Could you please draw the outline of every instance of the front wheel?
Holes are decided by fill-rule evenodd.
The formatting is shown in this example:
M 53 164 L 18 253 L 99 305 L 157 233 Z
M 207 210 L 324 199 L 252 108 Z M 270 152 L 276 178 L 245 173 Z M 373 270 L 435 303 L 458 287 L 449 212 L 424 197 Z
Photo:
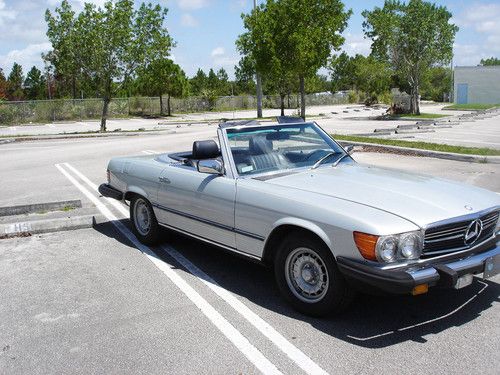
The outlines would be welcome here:
M 297 233 L 286 238 L 278 251 L 275 261 L 275 277 L 279 288 L 282 294 L 292 305 L 295 309 L 307 315 L 322 316 L 343 311 L 348 306 L 352 299 L 353 293 L 338 269 L 333 256 L 325 244 L 314 236 Z
M 148 245 L 153 245 L 159 243 L 160 233 L 160 228 L 157 221 L 151 204 L 143 197 L 137 196 L 132 199 L 130 203 L 130 218 L 132 222 L 133 231 L 134 233 L 141 243 Z

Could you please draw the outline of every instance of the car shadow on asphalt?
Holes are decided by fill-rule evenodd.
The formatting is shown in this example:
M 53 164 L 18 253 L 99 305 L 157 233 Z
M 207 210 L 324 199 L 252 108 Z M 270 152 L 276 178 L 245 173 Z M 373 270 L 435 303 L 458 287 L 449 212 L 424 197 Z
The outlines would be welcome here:
M 368 348 L 382 348 L 408 341 L 423 343 L 427 341 L 425 336 L 439 333 L 453 327 L 459 327 L 468 323 L 479 317 L 481 313 L 500 300 L 500 284 L 476 278 L 471 286 L 460 290 L 449 289 L 445 290 L 437 289 L 421 296 L 398 296 L 358 294 L 349 309 L 340 315 L 324 318 L 315 318 L 304 315 L 293 310 L 281 297 L 275 284 L 272 270 L 220 249 L 181 235 L 165 230 L 166 244 L 170 245 L 216 281 L 223 288 L 250 301 L 266 310 L 303 322 L 328 335 L 355 345 Z M 97 231 L 130 247 L 136 248 L 109 223 L 94 226 Z M 188 272 L 162 249 L 158 246 L 155 250 L 156 256 L 184 272 Z M 121 220 L 122 224 L 130 228 L 129 220 Z

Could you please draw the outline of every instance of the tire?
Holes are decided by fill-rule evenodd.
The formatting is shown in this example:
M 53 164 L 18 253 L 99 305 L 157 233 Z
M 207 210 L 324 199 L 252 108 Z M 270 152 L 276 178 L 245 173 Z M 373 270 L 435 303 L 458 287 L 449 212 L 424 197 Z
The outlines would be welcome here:
M 158 243 L 160 239 L 160 229 L 152 207 L 149 201 L 141 196 L 136 196 L 130 200 L 130 219 L 132 223 L 133 232 L 140 242 L 147 245 L 154 245 Z
M 349 286 L 339 270 L 329 248 L 319 239 L 307 233 L 297 232 L 285 238 L 275 257 L 274 268 L 276 281 L 282 295 L 295 309 L 304 314 L 319 317 L 342 312 L 348 307 L 354 296 L 354 292 Z

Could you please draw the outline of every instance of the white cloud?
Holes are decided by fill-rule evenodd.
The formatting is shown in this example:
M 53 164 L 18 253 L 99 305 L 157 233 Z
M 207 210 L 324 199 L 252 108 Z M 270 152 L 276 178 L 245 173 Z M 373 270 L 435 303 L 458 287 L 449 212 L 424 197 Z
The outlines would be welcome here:
M 234 66 L 238 64 L 239 58 L 235 51 L 231 54 L 227 54 L 224 48 L 219 46 L 213 49 L 211 53 L 211 67 L 214 67 L 216 69 L 223 67 L 228 73 L 231 77 L 233 74 Z
M 181 9 L 188 10 L 193 10 L 200 9 L 209 5 L 209 0 L 177 0 L 178 5 Z
M 480 60 L 486 58 L 493 56 L 498 56 L 500 53 L 500 4 L 496 4 L 492 3 L 488 4 L 474 3 L 457 15 L 453 20 L 460 28 L 462 32 L 468 31 L 476 36 L 478 43 L 470 44 L 456 43 L 454 46 L 454 65 L 475 65 L 479 64 Z
M 186 27 L 194 27 L 198 26 L 199 23 L 198 22 L 192 15 L 188 13 L 184 13 L 181 17 L 181 25 L 185 26 Z
M 49 51 L 51 48 L 51 44 L 47 42 L 44 43 L 31 44 L 23 49 L 17 49 L 9 51 L 6 55 L 0 55 L 0 66 L 4 67 L 4 71 L 8 74 L 14 62 L 16 62 L 22 65 L 25 74 L 33 65 L 40 67 L 44 66 L 41 57 L 41 53 Z
M 345 51 L 348 55 L 353 56 L 357 54 L 365 55 L 365 56 L 370 54 L 371 40 L 364 38 L 363 34 L 355 34 L 347 33 L 345 36 L 345 44 L 341 47 L 343 51 Z
M 7 8 L 4 0 L 0 0 L 0 26 L 4 26 L 6 20 L 11 20 L 15 18 L 17 14 L 17 12 L 16 12 L 10 8 Z
M 217 57 L 224 56 L 225 52 L 225 51 L 223 47 L 216 47 L 216 48 L 212 50 L 211 55 L 213 57 Z

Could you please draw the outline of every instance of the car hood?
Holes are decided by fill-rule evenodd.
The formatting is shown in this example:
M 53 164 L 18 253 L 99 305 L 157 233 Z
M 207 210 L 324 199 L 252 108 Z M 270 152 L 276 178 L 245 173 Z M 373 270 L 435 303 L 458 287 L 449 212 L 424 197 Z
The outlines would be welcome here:
M 355 163 L 343 163 L 335 167 L 327 166 L 313 170 L 273 178 L 266 181 L 268 183 L 351 201 L 386 211 L 404 218 L 422 227 L 428 224 L 450 218 L 469 214 L 500 205 L 500 195 L 484 189 L 464 184 L 433 177 L 362 165 Z

